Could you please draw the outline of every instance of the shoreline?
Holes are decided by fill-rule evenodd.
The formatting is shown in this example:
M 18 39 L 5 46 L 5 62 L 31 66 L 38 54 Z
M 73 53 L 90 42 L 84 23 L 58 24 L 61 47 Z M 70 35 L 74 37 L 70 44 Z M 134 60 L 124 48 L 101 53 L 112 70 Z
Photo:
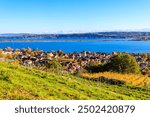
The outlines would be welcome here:
M 19 40 L 6 40 L 8 39 L 4 40 L 0 40 L 0 42 L 107 42 L 122 41 L 144 41 L 142 40 L 128 39 L 119 39 L 121 38 L 115 39 L 104 39 L 106 38 L 100 39 L 94 39 L 96 38 L 92 39 L 88 38 L 86 39 L 48 39 L 44 40 L 40 39 L 33 39 Z
M 93 54 L 95 53 L 96 54 L 106 54 L 119 53 L 134 54 L 140 54 L 138 55 L 146 54 L 150 54 L 150 52 L 126 52 L 116 51 L 110 52 L 96 51 L 90 51 L 86 50 L 80 51 L 66 52 L 61 49 L 57 50 L 54 50 L 44 51 L 41 49 L 37 49 L 39 48 L 35 49 L 30 47 L 24 48 L 26 47 L 18 48 L 14 48 L 7 46 L 8 47 L 0 48 L 1 51 L 3 51 L 8 48 L 9 48 L 13 51 L 17 50 L 16 49 L 21 51 L 23 49 L 27 49 L 25 50 L 30 49 L 33 51 L 37 51 L 37 50 L 41 51 L 45 53 L 50 53 L 54 51 L 55 52 L 57 52 L 61 50 L 61 52 L 62 50 L 64 54 L 80 54 L 85 52 Z

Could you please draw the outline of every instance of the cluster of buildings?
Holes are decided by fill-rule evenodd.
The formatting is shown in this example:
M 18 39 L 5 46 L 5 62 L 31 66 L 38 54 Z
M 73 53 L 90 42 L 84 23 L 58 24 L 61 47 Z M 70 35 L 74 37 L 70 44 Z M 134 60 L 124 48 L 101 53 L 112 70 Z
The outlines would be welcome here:
M 74 73 L 83 68 L 89 65 L 94 64 L 103 64 L 108 63 L 113 56 L 117 54 L 116 52 L 110 53 L 91 52 L 86 52 L 86 51 L 79 53 L 62 53 L 64 52 L 60 50 L 56 52 L 53 51 L 49 52 L 44 52 L 40 50 L 32 50 L 31 48 L 25 49 L 15 49 L 15 50 L 11 48 L 6 48 L 2 50 L 0 50 L 0 61 L 11 61 L 18 60 L 20 64 L 29 67 L 40 67 L 45 66 L 49 63 L 50 63 L 54 60 L 58 61 L 64 68 L 67 71 L 71 73 Z M 144 54 L 134 53 L 130 53 L 136 60 L 137 61 L 139 65 L 141 70 L 149 70 L 150 68 L 150 54 Z

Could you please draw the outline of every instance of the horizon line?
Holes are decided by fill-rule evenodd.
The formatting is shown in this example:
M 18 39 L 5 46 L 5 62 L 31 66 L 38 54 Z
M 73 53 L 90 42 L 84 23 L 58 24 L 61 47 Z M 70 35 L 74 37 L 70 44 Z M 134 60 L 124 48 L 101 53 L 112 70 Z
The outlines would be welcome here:
M 82 34 L 91 33 L 95 33 L 108 32 L 150 32 L 150 30 L 112 30 L 108 31 L 92 31 L 78 32 L 5 32 L 7 33 L 3 32 L 5 33 L 0 33 L 0 35 L 7 34 Z

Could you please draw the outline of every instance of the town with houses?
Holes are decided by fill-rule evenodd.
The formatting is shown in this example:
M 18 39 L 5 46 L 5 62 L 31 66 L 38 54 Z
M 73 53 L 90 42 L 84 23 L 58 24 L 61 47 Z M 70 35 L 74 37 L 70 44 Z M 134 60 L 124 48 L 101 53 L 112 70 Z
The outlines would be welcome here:
M 105 64 L 109 62 L 113 56 L 114 56 L 119 53 L 117 52 L 108 53 L 94 52 L 86 52 L 86 51 L 78 53 L 74 52 L 75 53 L 65 53 L 61 50 L 56 51 L 58 52 L 53 51 L 49 52 L 44 52 L 41 50 L 33 50 L 30 48 L 24 49 L 26 48 L 20 49 L 13 49 L 9 47 L 0 50 L 0 61 L 4 62 L 2 61 L 12 62 L 17 60 L 21 65 L 33 68 L 34 67 L 39 67 L 46 66 L 46 65 L 54 60 L 58 61 L 63 67 L 65 70 L 66 71 L 70 73 L 74 73 L 78 72 L 81 68 L 85 68 L 85 67 L 90 65 L 91 63 L 96 64 Z M 136 60 L 138 62 L 141 71 L 146 71 L 150 70 L 150 54 L 140 53 L 130 53 Z

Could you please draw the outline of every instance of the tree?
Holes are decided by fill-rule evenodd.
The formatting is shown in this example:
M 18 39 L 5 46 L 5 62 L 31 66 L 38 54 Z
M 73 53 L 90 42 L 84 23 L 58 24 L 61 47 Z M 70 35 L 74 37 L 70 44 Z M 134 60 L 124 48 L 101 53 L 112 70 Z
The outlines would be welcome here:
M 107 66 L 109 70 L 121 73 L 136 73 L 136 74 L 140 73 L 140 69 L 138 64 L 135 59 L 135 58 L 128 54 L 119 54 L 117 55 L 113 58 L 112 58 L 111 62 L 107 64 Z
M 57 72 L 59 74 L 63 71 L 63 67 L 62 66 L 58 61 L 54 60 L 52 62 L 47 64 L 46 67 L 53 71 L 53 72 Z
M 58 50 L 58 52 L 57 52 L 59 56 L 62 56 L 63 55 L 63 51 L 62 50 Z

